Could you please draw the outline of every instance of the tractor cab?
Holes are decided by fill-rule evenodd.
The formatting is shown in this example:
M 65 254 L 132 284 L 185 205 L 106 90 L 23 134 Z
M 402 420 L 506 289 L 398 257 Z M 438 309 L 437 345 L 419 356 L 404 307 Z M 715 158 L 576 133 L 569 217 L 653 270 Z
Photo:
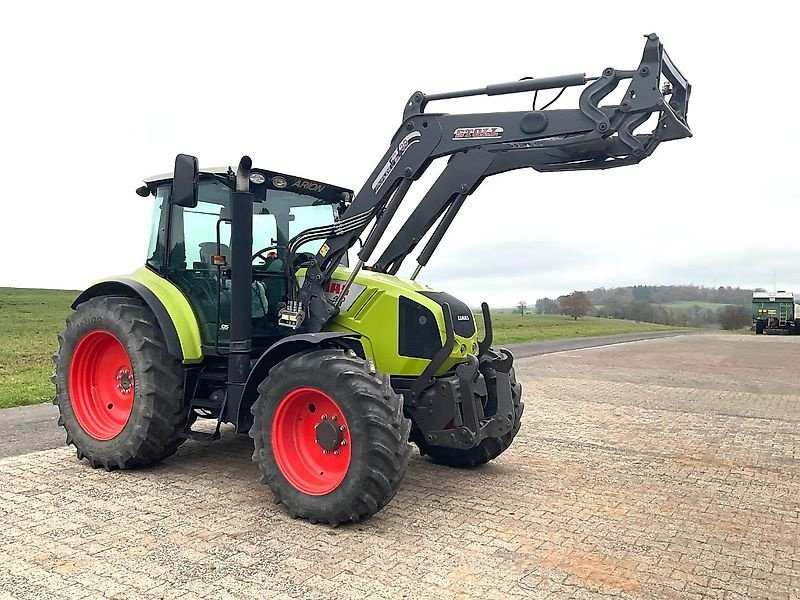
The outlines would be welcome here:
M 196 206 L 183 206 L 170 201 L 173 184 L 172 174 L 150 177 L 137 192 L 141 195 L 155 197 L 150 240 L 146 263 L 149 268 L 177 286 L 189 301 L 197 317 L 205 354 L 219 354 L 228 346 L 231 318 L 231 195 L 235 188 L 235 177 L 229 167 L 201 170 L 198 180 Z M 252 195 L 252 267 L 251 304 L 253 347 L 265 347 L 289 332 L 277 325 L 279 307 L 286 297 L 291 274 L 316 254 L 322 241 L 309 241 L 290 252 L 289 242 L 308 229 L 332 224 L 346 208 L 352 196 L 352 191 L 340 187 L 261 169 L 252 169 L 249 179 Z

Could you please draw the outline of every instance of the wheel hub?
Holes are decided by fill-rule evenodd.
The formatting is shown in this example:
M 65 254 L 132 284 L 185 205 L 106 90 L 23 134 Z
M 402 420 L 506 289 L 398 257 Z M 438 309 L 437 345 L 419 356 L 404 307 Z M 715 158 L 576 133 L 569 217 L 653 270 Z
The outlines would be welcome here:
M 337 450 L 343 441 L 342 435 L 344 427 L 338 425 L 336 421 L 332 420 L 325 420 L 315 424 L 315 441 L 324 451 L 329 452 Z
M 133 387 L 133 379 L 130 370 L 122 366 L 118 371 L 116 376 L 117 388 L 122 394 L 131 394 Z

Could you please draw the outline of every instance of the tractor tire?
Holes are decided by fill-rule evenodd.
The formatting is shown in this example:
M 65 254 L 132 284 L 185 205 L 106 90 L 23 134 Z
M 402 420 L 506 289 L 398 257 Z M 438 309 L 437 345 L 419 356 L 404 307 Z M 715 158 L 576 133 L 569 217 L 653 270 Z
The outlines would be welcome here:
M 372 365 L 347 349 L 315 349 L 289 356 L 270 370 L 269 375 L 259 386 L 259 396 L 251 410 L 255 420 L 250 432 L 255 448 L 253 460 L 259 464 L 263 481 L 272 489 L 275 502 L 283 504 L 290 516 L 333 525 L 364 520 L 378 511 L 394 497 L 404 477 L 410 455 L 409 435 L 411 423 L 402 415 L 402 398 L 391 389 L 388 375 L 377 373 Z
M 514 370 L 512 366 L 510 374 L 512 396 L 515 412 L 514 423 L 511 431 L 501 436 L 485 438 L 477 446 L 467 449 L 452 448 L 430 445 L 425 440 L 425 436 L 416 430 L 412 436 L 412 440 L 419 448 L 421 455 L 426 455 L 435 463 L 455 468 L 474 468 L 495 459 L 508 449 L 519 431 L 521 426 L 521 419 L 524 408 L 524 404 L 521 399 L 522 393 L 522 385 L 517 382 Z M 492 416 L 491 409 L 485 416 Z M 493 392 L 490 381 L 489 392 Z
M 92 467 L 110 470 L 150 466 L 173 454 L 185 440 L 179 435 L 189 420 L 188 410 L 183 405 L 183 368 L 179 359 L 168 353 L 163 335 L 152 312 L 142 303 L 133 298 L 105 296 L 84 301 L 67 319 L 65 329 L 59 336 L 59 351 L 54 355 L 56 396 L 53 401 L 61 411 L 58 422 L 66 431 L 66 443 L 76 446 L 78 460 L 86 458 Z

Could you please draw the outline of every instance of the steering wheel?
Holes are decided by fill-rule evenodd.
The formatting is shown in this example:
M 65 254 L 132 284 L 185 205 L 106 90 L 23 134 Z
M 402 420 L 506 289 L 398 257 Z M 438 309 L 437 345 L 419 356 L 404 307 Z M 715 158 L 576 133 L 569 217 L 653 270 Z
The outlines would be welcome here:
M 253 261 L 257 258 L 259 258 L 266 264 L 270 259 L 263 255 L 271 250 L 276 250 L 283 246 L 272 245 L 274 246 L 268 246 L 259 250 L 252 255 L 251 261 Z

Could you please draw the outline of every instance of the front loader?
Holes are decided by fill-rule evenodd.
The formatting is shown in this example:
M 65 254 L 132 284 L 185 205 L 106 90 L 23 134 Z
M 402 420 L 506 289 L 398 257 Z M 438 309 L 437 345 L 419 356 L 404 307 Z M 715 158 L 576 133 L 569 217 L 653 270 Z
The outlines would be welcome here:
M 132 274 L 101 280 L 79 295 L 59 340 L 54 379 L 60 421 L 79 458 L 109 470 L 149 466 L 173 454 L 185 439 L 216 441 L 225 422 L 254 439 L 254 455 L 264 480 L 292 516 L 333 524 L 366 519 L 392 499 L 405 475 L 412 442 L 433 461 L 455 467 L 475 467 L 496 458 L 509 447 L 520 428 L 524 404 L 509 350 L 493 346 L 490 309 L 483 303 L 484 331 L 480 336 L 470 307 L 448 294 L 416 281 L 465 201 L 486 177 L 521 168 L 549 171 L 604 169 L 635 164 L 651 155 L 661 142 L 692 136 L 686 120 L 690 86 L 665 53 L 657 35 L 650 34 L 639 67 L 626 71 L 608 68 L 595 78 L 580 74 L 531 79 L 442 94 L 414 93 L 405 105 L 403 119 L 386 152 L 358 193 L 327 183 L 253 167 L 245 156 L 236 169 L 199 169 L 196 157 L 178 154 L 173 173 L 146 179 L 138 194 L 155 201 L 147 263 Z M 582 86 L 578 109 L 535 108 L 515 112 L 445 114 L 426 111 L 436 100 L 565 89 Z M 410 187 L 436 158 L 448 157 L 448 164 L 376 261 L 371 256 Z M 398 268 L 425 238 L 412 279 L 397 277 Z M 624 82 L 628 86 L 619 104 L 602 105 L 603 99 Z M 364 240 L 351 266 L 348 255 L 362 235 Z M 649 120 L 653 130 L 638 132 Z M 201 418 L 211 425 L 197 428 Z

